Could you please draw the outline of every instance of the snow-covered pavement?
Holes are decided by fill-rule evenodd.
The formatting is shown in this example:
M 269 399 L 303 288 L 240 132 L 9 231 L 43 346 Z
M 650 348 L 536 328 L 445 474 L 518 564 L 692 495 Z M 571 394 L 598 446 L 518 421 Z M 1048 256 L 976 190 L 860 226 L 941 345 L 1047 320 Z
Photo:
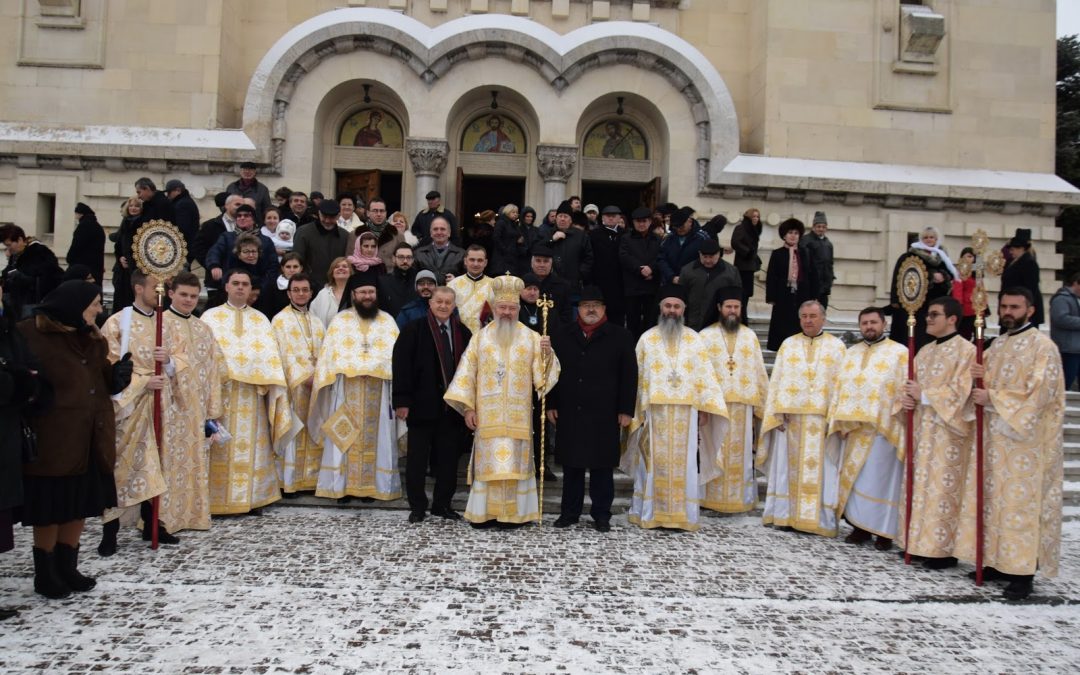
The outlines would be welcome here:
M 333 672 L 836 672 L 1080 672 L 1080 522 L 1066 523 L 1061 578 L 1037 581 L 1035 601 L 1021 604 L 999 602 L 1000 585 L 977 588 L 964 575 L 970 568 L 933 572 L 903 565 L 898 556 L 823 538 L 768 530 L 754 517 L 707 517 L 698 533 L 642 531 L 616 516 L 612 533 L 602 536 L 583 523 L 568 530 L 528 527 L 513 531 L 480 530 L 436 519 L 410 526 L 403 511 L 290 507 L 269 507 L 264 515 L 216 519 L 210 533 L 186 533 L 180 546 L 149 551 L 132 530 L 121 534 L 121 552 L 111 560 L 96 557 L 97 522 L 84 538 L 84 571 L 99 578 L 96 590 L 61 601 L 47 601 L 33 594 L 28 532 L 19 532 L 16 551 L 0 557 L 0 606 L 19 606 L 21 617 L 0 623 L 0 672 L 123 671 L 138 673 Z

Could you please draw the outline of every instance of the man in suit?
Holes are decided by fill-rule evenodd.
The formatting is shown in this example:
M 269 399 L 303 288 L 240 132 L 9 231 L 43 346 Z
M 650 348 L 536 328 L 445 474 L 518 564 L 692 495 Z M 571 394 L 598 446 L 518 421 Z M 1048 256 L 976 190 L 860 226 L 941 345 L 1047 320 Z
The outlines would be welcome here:
M 461 271 L 465 253 L 463 249 L 450 241 L 451 231 L 450 225 L 446 218 L 437 215 L 430 224 L 430 232 L 431 242 L 417 248 L 414 254 L 417 268 L 423 270 L 431 270 L 435 275 L 440 285 L 448 283 Z
M 429 302 L 429 311 L 425 317 L 408 323 L 402 330 L 393 350 L 393 379 L 392 402 L 397 417 L 407 422 L 409 427 L 406 466 L 406 494 L 410 508 L 409 523 L 419 523 L 425 518 L 428 502 L 425 488 L 426 472 L 431 458 L 434 471 L 435 482 L 431 514 L 450 520 L 458 520 L 462 517 L 450 507 L 456 487 L 459 443 L 464 431 L 463 417 L 443 401 L 443 396 L 454 376 L 457 365 L 471 338 L 471 333 L 460 321 L 455 312 L 455 292 L 444 286 L 436 289 Z

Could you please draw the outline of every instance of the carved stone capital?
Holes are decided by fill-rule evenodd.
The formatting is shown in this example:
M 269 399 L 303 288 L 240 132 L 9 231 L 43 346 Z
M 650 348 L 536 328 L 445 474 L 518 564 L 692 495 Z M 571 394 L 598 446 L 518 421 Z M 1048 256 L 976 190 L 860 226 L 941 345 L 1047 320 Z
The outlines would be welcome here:
M 448 159 L 449 145 L 445 140 L 431 139 L 405 138 L 406 151 L 414 171 L 418 176 L 425 175 L 439 176 L 445 167 Z
M 536 149 L 538 164 L 538 171 L 542 179 L 546 182 L 555 182 L 566 183 L 575 170 L 579 147 L 570 145 L 538 145 Z

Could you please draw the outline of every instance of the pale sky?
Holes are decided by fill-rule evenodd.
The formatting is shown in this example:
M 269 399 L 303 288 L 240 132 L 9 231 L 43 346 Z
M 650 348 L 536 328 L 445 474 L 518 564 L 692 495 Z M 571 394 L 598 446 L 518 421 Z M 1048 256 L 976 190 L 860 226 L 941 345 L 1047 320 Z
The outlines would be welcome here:
M 1068 35 L 1080 34 L 1080 0 L 1057 0 L 1057 37 Z

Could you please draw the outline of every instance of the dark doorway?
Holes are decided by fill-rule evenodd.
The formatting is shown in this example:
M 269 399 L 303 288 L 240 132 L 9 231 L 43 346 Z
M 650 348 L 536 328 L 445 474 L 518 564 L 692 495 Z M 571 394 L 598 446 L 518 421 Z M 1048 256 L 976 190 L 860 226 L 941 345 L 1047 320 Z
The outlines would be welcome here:
M 506 204 L 514 204 L 522 209 L 525 190 L 525 179 L 481 176 L 462 176 L 461 181 L 458 219 L 463 226 L 471 223 L 475 214 L 488 209 L 496 211 Z
M 402 174 L 398 173 L 388 173 L 375 170 L 365 170 L 363 171 L 338 171 L 336 185 L 338 194 L 346 192 L 356 195 L 362 198 L 366 204 L 372 197 L 381 196 L 386 202 L 388 214 L 401 210 Z M 410 220 L 414 214 L 406 214 Z
M 655 195 L 655 185 L 657 181 L 646 183 L 622 183 L 598 181 L 583 181 L 581 197 L 583 204 L 595 204 L 601 211 L 605 206 L 612 205 L 620 207 L 624 214 L 628 214 L 640 206 L 655 207 L 657 201 Z

